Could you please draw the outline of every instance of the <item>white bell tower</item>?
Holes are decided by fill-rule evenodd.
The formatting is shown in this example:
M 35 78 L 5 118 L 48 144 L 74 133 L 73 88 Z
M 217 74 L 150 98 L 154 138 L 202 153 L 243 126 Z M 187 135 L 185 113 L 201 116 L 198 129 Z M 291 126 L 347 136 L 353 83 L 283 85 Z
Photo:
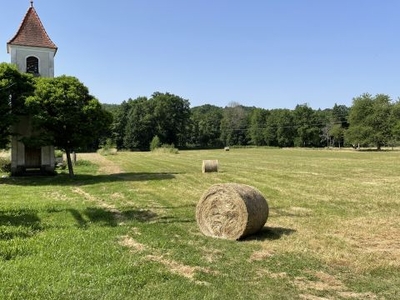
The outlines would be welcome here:
M 54 77 L 54 58 L 57 51 L 57 47 L 52 41 L 48 35 L 35 9 L 32 1 L 30 1 L 30 5 L 15 36 L 7 43 L 7 51 L 11 56 L 11 63 L 15 64 L 20 72 L 33 74 L 34 76 L 49 77 Z M 54 172 L 55 165 L 54 148 L 52 145 L 39 147 L 30 145 L 25 145 L 20 138 L 28 138 L 32 135 L 31 116 L 20 116 L 20 122 L 13 127 L 13 133 L 11 148 L 11 173 L 14 175 L 24 174 L 30 170 L 39 170 L 43 173 L 50 173 Z

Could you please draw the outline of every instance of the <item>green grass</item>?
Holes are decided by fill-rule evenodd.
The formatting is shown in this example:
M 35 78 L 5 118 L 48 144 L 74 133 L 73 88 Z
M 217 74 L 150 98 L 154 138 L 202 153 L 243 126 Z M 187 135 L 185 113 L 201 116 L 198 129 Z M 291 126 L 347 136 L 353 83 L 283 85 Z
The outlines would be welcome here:
M 344 151 L 254 148 L 245 149 L 198 151 L 181 151 L 177 154 L 161 153 L 135 153 L 123 152 L 100 159 L 94 155 L 79 155 L 75 179 L 70 179 L 65 171 L 57 177 L 0 178 L 0 299 L 319 299 L 398 299 L 400 291 L 400 151 Z M 200 233 L 195 218 L 195 207 L 202 194 L 214 183 L 234 182 L 252 185 L 261 191 L 268 201 L 271 215 L 262 231 L 241 241 L 231 241 L 208 238 Z M 219 159 L 219 172 L 202 174 L 202 160 Z

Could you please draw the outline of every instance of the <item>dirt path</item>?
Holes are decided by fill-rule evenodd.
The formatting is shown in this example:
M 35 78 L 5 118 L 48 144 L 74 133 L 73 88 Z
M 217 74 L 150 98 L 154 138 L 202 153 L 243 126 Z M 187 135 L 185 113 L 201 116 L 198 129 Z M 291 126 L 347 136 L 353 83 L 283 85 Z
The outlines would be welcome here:
M 109 175 L 113 174 L 117 174 L 124 173 L 124 171 L 116 164 L 105 157 L 97 153 L 81 153 L 77 154 L 77 160 L 81 159 L 90 161 L 95 164 L 99 166 L 99 174 Z
M 119 174 L 124 172 L 118 165 L 109 160 L 105 157 L 97 153 L 81 153 L 77 155 L 77 160 L 87 160 L 99 166 L 98 173 L 104 175 Z M 122 212 L 116 208 L 113 204 L 109 204 L 85 191 L 79 187 L 74 187 L 72 191 L 84 197 L 88 201 L 92 202 L 106 210 L 114 214 L 116 221 L 123 221 L 124 219 Z

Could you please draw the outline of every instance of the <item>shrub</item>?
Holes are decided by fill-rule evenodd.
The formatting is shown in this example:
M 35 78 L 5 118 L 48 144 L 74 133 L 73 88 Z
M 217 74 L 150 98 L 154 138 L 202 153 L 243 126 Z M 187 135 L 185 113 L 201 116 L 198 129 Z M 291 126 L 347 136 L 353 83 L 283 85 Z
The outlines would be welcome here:
M 176 154 L 179 152 L 177 148 L 175 148 L 174 144 L 161 144 L 161 142 L 158 136 L 156 136 L 158 135 L 154 136 L 150 144 L 150 149 L 152 152 L 163 153 L 169 153 Z
M 105 156 L 109 155 L 113 155 L 117 154 L 117 150 L 116 145 L 112 140 L 113 139 L 107 139 L 105 143 L 101 145 L 100 149 L 97 150 L 97 154 L 98 153 L 101 155 Z
M 175 148 L 174 144 L 168 145 L 170 144 L 162 144 L 161 147 L 159 147 L 151 151 L 158 153 L 165 153 L 178 154 L 179 152 L 180 151 L 176 148 Z
M 91 161 L 87 160 L 77 160 L 75 164 L 75 166 L 93 166 L 93 163 Z
M 11 172 L 11 162 L 9 158 L 4 157 L 0 157 L 0 171 L 3 172 L 7 173 Z
M 116 148 L 112 148 L 108 149 L 100 148 L 102 149 L 97 150 L 97 154 L 98 152 L 99 154 L 104 156 L 111 155 L 116 155 L 118 151 L 117 150 Z
M 54 153 L 55 153 L 55 158 L 62 158 L 63 156 L 63 151 L 61 150 L 56 149 Z
M 150 144 L 150 150 L 153 151 L 161 146 L 161 143 L 159 138 L 156 134 L 156 136 L 154 136 Z

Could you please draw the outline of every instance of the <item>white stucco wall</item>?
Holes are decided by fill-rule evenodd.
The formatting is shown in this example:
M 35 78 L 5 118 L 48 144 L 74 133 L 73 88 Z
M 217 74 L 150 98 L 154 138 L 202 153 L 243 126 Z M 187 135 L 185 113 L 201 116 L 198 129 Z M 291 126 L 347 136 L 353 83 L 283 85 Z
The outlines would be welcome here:
M 33 56 L 37 58 L 39 62 L 39 73 L 41 77 L 47 77 L 54 78 L 54 62 L 55 50 L 46 48 L 32 47 L 9 45 L 9 50 L 11 57 L 11 63 L 15 64 L 20 72 L 26 72 L 26 59 L 31 56 Z M 19 140 L 23 137 L 28 137 L 32 135 L 32 129 L 30 117 L 26 116 L 21 118 L 20 122 L 16 124 L 13 128 L 15 134 L 12 138 L 11 159 L 11 164 L 12 174 L 18 174 L 25 167 L 25 145 Z M 55 161 L 54 150 L 54 146 L 43 146 L 41 149 L 41 168 L 44 171 L 50 172 L 54 171 Z
M 11 63 L 15 64 L 21 72 L 26 72 L 26 61 L 27 57 L 32 56 L 38 58 L 39 62 L 39 73 L 41 77 L 54 77 L 54 62 L 55 50 L 46 48 L 32 47 L 9 45 L 9 49 L 11 57 Z
M 41 148 L 41 162 L 42 166 L 46 166 L 48 168 L 53 168 L 54 170 L 55 162 L 55 150 L 53 146 L 45 146 Z

